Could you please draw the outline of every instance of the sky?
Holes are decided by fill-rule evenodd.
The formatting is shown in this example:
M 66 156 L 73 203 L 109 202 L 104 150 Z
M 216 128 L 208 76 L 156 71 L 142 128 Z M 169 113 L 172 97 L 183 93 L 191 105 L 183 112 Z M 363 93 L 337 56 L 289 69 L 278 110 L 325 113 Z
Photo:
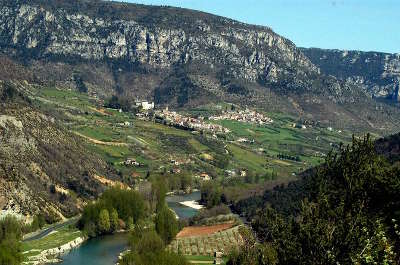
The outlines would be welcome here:
M 293 41 L 299 47 L 312 47 L 351 50 L 376 51 L 394 53 L 400 53 L 400 0 L 118 0 L 121 1 L 144 4 L 173 6 L 199 10 L 235 19 L 246 23 L 269 26 L 277 33 Z

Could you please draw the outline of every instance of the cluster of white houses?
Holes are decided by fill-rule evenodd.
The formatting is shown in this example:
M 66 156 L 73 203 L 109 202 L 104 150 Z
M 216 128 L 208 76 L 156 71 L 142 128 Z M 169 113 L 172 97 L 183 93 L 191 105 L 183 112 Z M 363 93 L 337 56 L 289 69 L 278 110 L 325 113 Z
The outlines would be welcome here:
M 165 122 L 170 125 L 179 127 L 190 130 L 197 131 L 207 131 L 213 133 L 229 133 L 230 130 L 220 125 L 205 122 L 203 118 L 195 119 L 197 118 L 188 117 L 180 114 L 174 111 L 170 111 L 167 109 L 155 112 L 156 122 L 157 120 Z
M 221 115 L 217 116 L 213 116 L 208 119 L 212 120 L 231 120 L 249 123 L 260 125 L 270 124 L 274 122 L 271 118 L 252 110 L 247 109 L 245 110 L 235 111 L 231 111 L 225 112 Z

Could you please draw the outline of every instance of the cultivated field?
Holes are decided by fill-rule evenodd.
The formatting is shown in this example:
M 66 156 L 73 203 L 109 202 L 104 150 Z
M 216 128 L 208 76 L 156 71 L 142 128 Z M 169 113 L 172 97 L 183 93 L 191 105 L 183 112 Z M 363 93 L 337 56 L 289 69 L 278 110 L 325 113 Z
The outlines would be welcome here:
M 234 121 L 223 120 L 215 122 L 229 129 L 233 132 L 215 140 L 211 135 L 200 135 L 149 121 L 137 120 L 134 114 L 110 109 L 105 109 L 100 101 L 85 94 L 72 91 L 66 91 L 49 88 L 37 90 L 33 89 L 32 93 L 36 99 L 36 103 L 41 109 L 54 112 L 55 105 L 57 110 L 56 116 L 62 122 L 74 133 L 85 140 L 90 150 L 98 154 L 120 171 L 128 181 L 133 175 L 144 177 L 149 172 L 156 172 L 161 167 L 169 171 L 172 167 L 171 161 L 188 161 L 180 164 L 180 168 L 195 174 L 206 172 L 214 176 L 224 177 L 227 170 L 237 170 L 245 168 L 255 173 L 259 176 L 258 182 L 291 177 L 293 173 L 300 172 L 323 161 L 322 154 L 326 154 L 332 147 L 331 145 L 341 142 L 348 143 L 351 139 L 350 133 L 344 131 L 339 133 L 336 128 L 332 131 L 315 126 L 311 128 L 303 129 L 292 128 L 291 124 L 295 123 L 296 119 L 284 115 L 271 113 L 265 114 L 275 119 L 273 124 L 260 126 Z M 277 158 L 278 153 L 298 157 L 302 161 L 281 160 Z M 138 167 L 126 166 L 122 163 L 128 158 L 133 158 L 142 165 Z M 225 166 L 221 167 L 221 155 L 225 155 L 230 160 Z M 245 138 L 250 142 L 238 142 L 238 138 Z M 210 110 L 210 105 L 204 108 Z
M 168 246 L 168 250 L 185 255 L 204 256 L 212 256 L 217 251 L 228 253 L 242 244 L 242 238 L 238 230 L 239 226 L 232 227 L 232 224 L 225 224 L 224 226 L 216 225 L 199 229 L 195 227 L 186 230 L 183 235 L 180 235 Z
M 230 228 L 235 224 L 233 223 L 223 223 L 225 224 L 220 224 L 209 226 L 196 226 L 186 227 L 178 233 L 176 237 L 179 238 L 189 237 L 196 236 L 201 236 L 208 235 L 225 230 L 229 229 Z

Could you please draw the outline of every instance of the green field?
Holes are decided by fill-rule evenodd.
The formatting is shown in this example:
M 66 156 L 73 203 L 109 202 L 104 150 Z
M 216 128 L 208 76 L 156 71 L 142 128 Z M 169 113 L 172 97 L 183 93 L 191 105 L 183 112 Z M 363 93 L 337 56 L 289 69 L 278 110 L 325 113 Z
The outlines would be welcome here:
M 214 262 L 214 258 L 210 256 L 192 255 L 185 255 L 186 259 L 190 262 L 190 264 L 198 265 L 209 264 L 213 264 Z M 223 262 L 220 264 L 226 264 L 227 258 L 222 258 Z M 200 263 L 195 263 L 198 262 Z
M 225 177 L 225 170 L 247 169 L 262 176 L 273 173 L 282 178 L 288 177 L 323 161 L 323 154 L 327 153 L 336 145 L 341 142 L 348 143 L 351 139 L 350 133 L 346 132 L 329 131 L 325 128 L 314 127 L 303 130 L 289 127 L 296 120 L 289 116 L 275 113 L 267 114 L 275 120 L 272 125 L 258 126 L 241 122 L 224 120 L 217 123 L 233 131 L 222 138 L 213 139 L 208 135 L 195 135 L 189 132 L 149 121 L 138 120 L 133 114 L 110 109 L 104 109 L 101 102 L 84 94 L 72 91 L 66 91 L 48 88 L 32 90 L 36 104 L 42 109 L 51 111 L 69 130 L 85 137 L 88 148 L 102 157 L 128 178 L 134 173 L 143 176 L 149 171 L 155 172 L 162 168 L 168 169 L 172 167 L 170 161 L 190 161 L 179 166 L 184 170 L 195 173 L 206 172 L 214 176 Z M 221 168 L 216 161 L 203 159 L 204 155 L 214 157 L 226 154 L 229 161 L 225 168 Z M 213 113 L 217 112 L 226 105 L 222 104 L 220 108 L 206 106 L 187 113 L 205 113 L 208 109 Z M 139 167 L 125 166 L 121 163 L 128 158 L 133 158 L 143 165 Z M 283 160 L 277 158 L 278 154 L 293 156 L 298 156 L 301 161 Z M 242 143 L 238 142 L 238 138 L 245 138 L 251 141 Z M 56 105 L 57 112 L 53 113 Z M 128 126 L 123 123 L 129 122 Z
M 218 121 L 217 123 L 230 129 L 236 138 L 247 138 L 251 143 L 235 143 L 230 145 L 234 156 L 238 158 L 240 162 L 248 164 L 254 170 L 259 171 L 264 167 L 266 159 L 268 162 L 269 166 L 280 172 L 284 170 L 283 165 L 288 164 L 285 168 L 297 172 L 318 164 L 323 161 L 319 154 L 326 154 L 340 143 L 349 143 L 352 135 L 348 132 L 330 131 L 325 128 L 317 127 L 312 127 L 305 129 L 294 128 L 290 125 L 294 123 L 296 119 L 274 114 L 274 123 L 270 125 L 259 126 L 247 123 L 227 120 Z M 295 161 L 285 160 L 285 163 L 274 162 L 279 154 L 298 156 L 302 164 Z M 261 159 L 262 156 L 267 158 Z M 260 156 L 260 152 L 264 153 Z
M 71 227 L 67 226 L 55 230 L 50 234 L 40 239 L 22 243 L 22 250 L 25 261 L 28 261 L 30 257 L 38 255 L 41 251 L 58 247 L 63 245 L 74 240 L 79 237 L 83 236 L 82 232 L 76 228 Z

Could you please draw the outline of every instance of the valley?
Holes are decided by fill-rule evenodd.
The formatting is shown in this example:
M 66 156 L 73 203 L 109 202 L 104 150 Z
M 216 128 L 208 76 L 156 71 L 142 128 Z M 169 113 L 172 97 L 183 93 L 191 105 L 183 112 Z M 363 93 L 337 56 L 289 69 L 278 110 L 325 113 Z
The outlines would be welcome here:
M 80 92 L 35 86 L 25 85 L 25 91 L 29 96 L 34 107 L 45 113 L 51 113 L 64 128 L 81 139 L 86 149 L 100 157 L 115 169 L 115 174 L 119 176 L 119 180 L 109 180 L 107 176 L 93 176 L 99 184 L 110 186 L 123 186 L 140 190 L 145 188 L 152 176 L 161 176 L 165 174 L 167 179 L 178 179 L 177 183 L 169 181 L 168 189 L 177 192 L 186 192 L 202 188 L 202 182 L 212 182 L 223 188 L 227 200 L 233 203 L 251 196 L 260 195 L 277 185 L 297 179 L 297 174 L 313 166 L 320 164 L 329 151 L 337 149 L 341 143 L 346 144 L 351 141 L 351 132 L 325 127 L 319 125 L 303 123 L 293 117 L 278 113 L 265 113 L 273 122 L 261 125 L 231 120 L 213 120 L 208 118 L 219 113 L 223 114 L 230 105 L 223 103 L 219 105 L 201 107 L 181 112 L 183 117 L 202 117 L 205 123 L 215 124 L 227 129 L 230 133 L 216 133 L 205 131 L 193 131 L 157 122 L 150 112 L 146 111 L 139 113 L 104 107 L 105 102 Z M 194 238 L 192 244 L 190 239 L 180 239 L 173 243 L 168 247 L 186 255 L 191 259 L 197 260 L 201 257 L 212 257 L 214 249 L 229 252 L 232 246 L 238 246 L 236 239 L 239 233 L 226 231 L 228 239 L 233 245 L 227 248 L 221 242 L 227 241 L 216 235 L 211 235 L 208 239 Z M 42 260 L 45 256 L 36 256 L 41 252 L 70 242 L 82 236 L 77 230 L 65 227 L 39 240 L 23 243 L 23 251 L 26 262 Z M 68 187 L 57 184 L 57 191 L 67 195 L 73 192 Z M 209 179 L 200 176 L 205 174 Z
M 207 119 L 213 115 L 225 112 L 223 105 L 228 108 L 229 104 L 201 107 L 181 112 L 186 117 L 202 117 L 204 122 L 219 125 L 229 130 L 229 133 L 214 133 L 206 131 L 193 131 L 157 122 L 150 112 L 139 113 L 103 107 L 106 102 L 79 92 L 29 85 L 24 85 L 25 90 L 35 108 L 47 115 L 51 115 L 66 130 L 80 139 L 85 148 L 105 161 L 114 171 L 118 178 L 113 180 L 106 176 L 93 175 L 93 179 L 101 185 L 110 186 L 121 186 L 143 190 L 153 177 L 164 176 L 168 181 L 167 191 L 186 192 L 202 188 L 202 183 L 211 182 L 223 188 L 227 200 L 232 203 L 264 192 L 277 185 L 297 179 L 297 174 L 311 167 L 319 164 L 330 150 L 335 150 L 341 143 L 345 144 L 351 141 L 351 132 L 309 124 L 302 126 L 302 122 L 288 115 L 276 113 L 264 113 L 274 122 L 262 125 L 230 120 L 216 120 Z M 64 227 L 39 240 L 23 243 L 24 258 L 28 261 L 43 260 L 43 256 L 35 257 L 44 250 L 54 248 L 70 242 L 82 236 L 77 230 Z M 204 251 L 186 250 L 182 253 L 193 256 L 204 255 L 205 258 L 213 255 L 212 249 L 225 249 L 216 243 L 218 247 L 200 245 Z M 54 183 L 56 188 L 55 192 L 68 197 L 75 192 L 60 183 Z M 182 243 L 172 243 L 171 247 L 176 246 Z M 221 240 L 216 237 L 215 242 Z
M 0 0 L 0 265 L 88 264 L 153 265 L 223 264 L 228 265 L 400 264 L 400 93 L 400 54 L 299 47 L 267 26 L 252 25 L 200 11 L 168 6 L 158 6 L 99 0 Z
M 127 178 L 145 178 L 148 171 L 154 173 L 159 171 L 178 169 L 182 171 L 192 171 L 193 175 L 203 173 L 204 169 L 208 168 L 210 172 L 204 172 L 215 178 L 229 174 L 237 174 L 242 168 L 263 176 L 267 174 L 275 173 L 280 178 L 288 178 L 294 173 L 298 173 L 321 162 L 326 154 L 341 143 L 345 144 L 351 142 L 351 132 L 320 126 L 309 125 L 305 128 L 301 129 L 301 121 L 289 116 L 277 113 L 268 113 L 269 116 L 274 118 L 274 123 L 260 126 L 246 123 L 226 120 L 207 122 L 218 124 L 230 130 L 230 133 L 213 134 L 206 131 L 202 134 L 183 129 L 178 129 L 155 122 L 154 118 L 142 119 L 129 112 L 120 112 L 116 109 L 105 109 L 101 102 L 80 93 L 55 89 L 48 88 L 31 91 L 33 99 L 37 100 L 38 107 L 44 110 L 57 108 L 57 116 L 70 131 L 81 137 L 86 143 L 89 149 L 100 155 L 103 159 L 117 168 Z M 213 110 L 211 106 L 207 108 L 209 112 L 203 112 L 201 107 L 183 113 L 206 117 L 214 112 L 223 112 L 222 105 L 215 105 Z M 216 160 L 221 153 L 226 156 L 228 161 L 221 167 Z M 297 157 L 299 161 L 288 159 L 279 159 L 278 154 Z M 125 165 L 124 161 L 132 157 L 139 165 Z

